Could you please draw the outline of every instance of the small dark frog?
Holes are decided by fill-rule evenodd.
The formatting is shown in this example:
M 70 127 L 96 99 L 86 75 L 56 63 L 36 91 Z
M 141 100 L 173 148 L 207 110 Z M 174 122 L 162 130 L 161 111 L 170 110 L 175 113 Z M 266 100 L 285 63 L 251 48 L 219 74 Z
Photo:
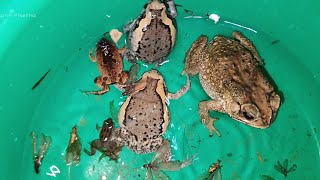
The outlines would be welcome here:
M 118 157 L 123 145 L 118 141 L 115 139 L 119 137 L 118 136 L 116 132 L 114 130 L 114 124 L 112 119 L 108 117 L 108 119 L 104 121 L 102 128 L 101 129 L 98 125 L 96 126 L 97 130 L 100 130 L 100 134 L 99 139 L 94 140 L 90 143 L 91 147 L 91 152 L 86 149 L 84 149 L 84 151 L 87 155 L 91 156 L 95 154 L 97 150 L 103 153 L 100 159 L 100 161 L 102 157 L 107 156 L 112 160 L 117 161 Z
M 69 141 L 68 148 L 65 150 L 67 151 L 66 160 L 67 165 L 71 165 L 73 164 L 77 166 L 80 162 L 81 149 L 82 147 L 80 140 L 77 133 L 77 128 L 78 127 L 74 126 L 70 135 L 70 139 Z
M 147 4 L 146 3 L 145 8 L 137 19 L 125 26 L 124 30 L 125 34 L 127 31 L 129 36 L 130 50 L 126 51 L 125 55 L 128 60 L 133 62 L 138 58 L 145 62 L 150 64 L 156 62 L 158 66 L 164 61 L 170 52 L 173 48 L 175 44 L 176 36 L 176 29 L 174 19 L 176 15 L 176 11 L 175 6 L 173 0 L 167 0 L 166 3 L 169 7 L 171 15 L 167 14 L 167 9 L 164 3 L 158 0 L 152 0 Z
M 101 76 L 96 77 L 94 80 L 95 84 L 102 90 L 94 91 L 81 91 L 87 94 L 89 93 L 90 94 L 101 95 L 109 91 L 109 85 L 112 84 L 121 85 L 125 83 L 127 81 L 128 77 L 128 72 L 124 71 L 123 68 L 123 60 L 121 55 L 120 54 L 125 52 L 125 48 L 119 49 L 117 49 L 116 45 L 112 42 L 109 40 L 105 38 L 101 38 L 99 42 L 97 43 L 96 48 L 96 57 L 93 56 L 92 50 L 90 51 L 89 56 L 92 61 L 97 63 L 98 68 L 100 72 Z

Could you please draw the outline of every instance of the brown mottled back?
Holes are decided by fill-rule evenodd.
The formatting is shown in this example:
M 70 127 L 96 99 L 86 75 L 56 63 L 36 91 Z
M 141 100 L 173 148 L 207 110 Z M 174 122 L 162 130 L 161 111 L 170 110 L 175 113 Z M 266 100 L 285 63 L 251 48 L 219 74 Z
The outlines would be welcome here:
M 102 38 L 98 43 L 96 49 L 97 64 L 102 77 L 106 83 L 107 84 L 117 83 L 119 80 L 122 74 L 121 74 L 123 70 L 123 61 L 121 56 L 115 44 L 107 39 L 106 38 Z

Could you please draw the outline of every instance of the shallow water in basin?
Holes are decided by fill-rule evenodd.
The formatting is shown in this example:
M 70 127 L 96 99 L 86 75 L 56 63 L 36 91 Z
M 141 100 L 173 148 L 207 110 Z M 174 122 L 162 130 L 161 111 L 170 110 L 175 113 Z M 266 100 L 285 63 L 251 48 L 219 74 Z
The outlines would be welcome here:
M 230 37 L 233 30 L 240 30 L 253 41 L 266 64 L 265 67 L 283 95 L 283 102 L 275 122 L 269 128 L 264 130 L 252 128 L 233 120 L 227 115 L 211 112 L 214 116 L 220 119 L 214 124 L 223 137 L 209 137 L 208 132 L 201 123 L 198 114 L 198 101 L 210 99 L 202 89 L 197 76 L 192 78 L 191 90 L 180 99 L 170 101 L 171 122 L 170 127 L 165 136 L 170 140 L 173 153 L 173 159 L 182 160 L 189 158 L 197 154 L 197 158 L 193 164 L 177 172 L 165 172 L 173 179 L 195 179 L 205 173 L 210 165 L 220 159 L 223 166 L 221 171 L 223 179 L 258 179 L 263 175 L 268 175 L 280 180 L 283 176 L 273 168 L 277 161 L 289 160 L 289 165 L 297 164 L 297 171 L 288 174 L 288 179 L 301 179 L 307 174 L 310 179 L 316 179 L 316 175 L 312 173 L 319 169 L 319 144 L 317 138 L 319 124 L 312 124 L 314 118 L 318 118 L 315 110 L 307 107 L 316 107 L 316 101 L 319 97 L 320 86 L 315 83 L 315 79 L 320 77 L 315 76 L 304 67 L 300 60 L 293 56 L 288 49 L 281 44 L 281 40 L 275 43 L 278 39 L 273 38 L 271 34 L 250 26 L 256 32 L 227 23 L 222 18 L 216 25 L 212 20 L 200 19 L 185 19 L 186 14 L 182 14 L 178 19 L 178 35 L 176 44 L 166 63 L 158 69 L 164 75 L 169 92 L 175 92 L 186 83 L 186 76 L 179 76 L 183 69 L 185 53 L 196 38 L 202 34 L 208 35 L 210 39 L 219 33 Z M 141 166 L 151 161 L 154 153 L 145 155 L 137 155 L 126 148 L 122 150 L 118 164 L 105 158 L 98 163 L 99 153 L 91 157 L 82 152 L 80 166 L 68 168 L 65 162 L 65 151 L 68 144 L 71 127 L 77 125 L 83 148 L 89 148 L 88 142 L 97 138 L 99 134 L 95 128 L 96 124 L 101 124 L 106 118 L 111 117 L 109 103 L 113 100 L 117 110 L 125 99 L 117 89 L 112 86 L 110 92 L 100 97 L 91 95 L 87 96 L 81 93 L 80 89 L 91 90 L 98 89 L 93 82 L 95 77 L 99 75 L 96 64 L 91 62 L 88 57 L 88 48 L 93 48 L 98 38 L 97 37 L 70 54 L 66 63 L 52 68 L 45 80 L 33 91 L 43 91 L 41 100 L 36 109 L 29 127 L 30 131 L 42 132 L 52 137 L 52 144 L 40 168 L 40 175 L 36 175 L 33 170 L 31 140 L 25 142 L 24 156 L 21 163 L 25 164 L 25 179 L 46 179 L 51 166 L 57 166 L 61 173 L 56 175 L 56 179 L 99 179 L 105 176 L 109 179 L 144 179 L 146 171 Z M 145 66 L 141 63 L 140 75 L 147 70 L 155 67 L 151 65 Z M 129 69 L 131 63 L 125 62 L 125 69 Z M 124 44 L 123 40 L 119 44 L 119 48 Z

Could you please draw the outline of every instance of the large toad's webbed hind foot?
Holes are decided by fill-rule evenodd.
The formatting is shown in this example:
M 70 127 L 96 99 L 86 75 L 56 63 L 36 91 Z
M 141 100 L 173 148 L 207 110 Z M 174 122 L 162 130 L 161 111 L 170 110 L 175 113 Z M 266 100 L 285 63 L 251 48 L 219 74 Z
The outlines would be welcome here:
M 190 88 L 190 78 L 187 74 L 187 83 L 179 90 L 175 93 L 174 94 L 172 93 L 168 93 L 168 99 L 171 100 L 169 99 L 174 99 L 176 100 L 183 96 Z
M 189 50 L 186 55 L 185 62 L 185 67 L 183 72 L 181 73 L 183 74 L 187 74 L 193 76 L 199 73 L 199 69 L 201 60 L 201 54 L 203 51 L 208 40 L 208 39 L 206 36 L 202 35 L 194 42 Z
M 218 101 L 211 100 L 209 101 L 203 101 L 199 103 L 199 109 L 200 117 L 202 122 L 206 127 L 209 131 L 210 132 L 210 136 L 213 136 L 214 132 L 220 137 L 221 136 L 219 132 L 218 132 L 214 126 L 214 121 L 218 119 L 210 117 L 209 110 L 220 111 L 218 112 L 223 112 L 225 113 L 221 105 Z
M 258 53 L 256 49 L 256 48 L 251 41 L 240 32 L 238 31 L 234 31 L 232 34 L 232 36 L 236 39 L 240 41 L 240 44 L 247 48 L 252 54 L 254 58 L 258 61 L 260 65 L 264 65 L 264 63 L 262 59 Z

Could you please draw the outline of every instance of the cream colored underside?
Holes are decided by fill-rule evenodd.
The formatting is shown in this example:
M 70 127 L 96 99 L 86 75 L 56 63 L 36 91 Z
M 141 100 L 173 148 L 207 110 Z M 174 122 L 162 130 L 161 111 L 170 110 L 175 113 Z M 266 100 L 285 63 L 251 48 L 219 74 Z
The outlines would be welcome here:
M 144 74 L 141 79 L 137 82 L 136 91 L 131 94 L 122 105 L 119 111 L 118 119 L 120 127 L 125 127 L 123 124 L 124 118 L 125 120 L 125 115 L 126 109 L 133 95 L 137 94 L 141 90 L 145 88 L 147 84 L 146 85 L 146 81 L 147 77 L 155 79 L 159 79 L 159 82 L 158 80 L 156 91 L 159 95 L 161 99 L 163 106 L 164 113 L 164 117 L 163 132 L 165 132 L 168 126 L 170 120 L 168 108 L 166 102 L 166 100 L 167 94 L 163 77 L 155 70 L 152 70 L 145 73 Z
M 150 25 L 152 18 L 150 10 L 150 4 L 146 9 L 146 16 L 145 18 L 140 20 L 139 25 L 132 33 L 131 46 L 131 50 L 136 51 L 138 50 L 139 44 L 144 34 L 143 29 Z M 172 47 L 174 46 L 176 37 L 176 29 L 173 24 L 172 20 L 168 17 L 166 12 L 166 8 L 162 2 L 160 6 L 159 4 L 155 9 L 159 9 L 163 8 L 163 9 L 161 13 L 161 19 L 164 24 L 168 26 L 169 26 L 171 37 Z

